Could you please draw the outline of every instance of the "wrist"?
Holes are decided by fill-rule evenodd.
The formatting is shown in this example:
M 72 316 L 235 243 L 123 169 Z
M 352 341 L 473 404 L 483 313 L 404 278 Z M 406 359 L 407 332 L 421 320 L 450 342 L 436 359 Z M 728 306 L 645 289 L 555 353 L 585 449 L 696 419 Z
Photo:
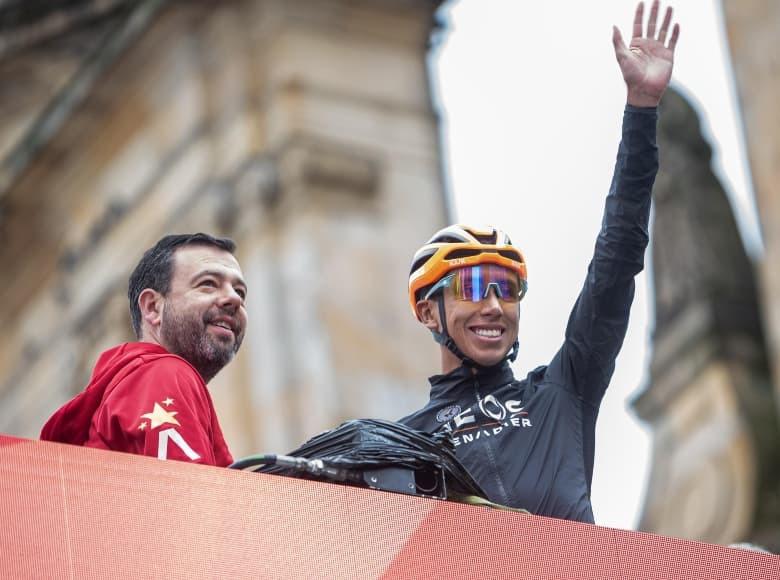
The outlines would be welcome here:
M 629 89 L 627 92 L 627 104 L 639 108 L 650 108 L 657 107 L 661 99 L 661 95 L 655 95 Z
M 648 114 L 657 115 L 658 111 L 658 107 L 638 107 L 627 103 L 625 106 L 624 111 L 627 113 L 631 113 Z

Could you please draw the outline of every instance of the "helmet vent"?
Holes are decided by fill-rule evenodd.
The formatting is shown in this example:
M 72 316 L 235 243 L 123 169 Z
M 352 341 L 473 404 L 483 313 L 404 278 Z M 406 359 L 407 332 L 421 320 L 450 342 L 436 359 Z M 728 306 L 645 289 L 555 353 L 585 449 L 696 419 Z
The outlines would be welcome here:
M 437 237 L 430 241 L 429 243 L 462 243 L 467 240 L 463 238 L 447 235 L 443 236 Z
M 475 235 L 475 237 L 480 243 L 485 244 L 492 245 L 496 244 L 496 234 L 492 234 L 488 236 L 480 235 Z
M 457 249 L 450 252 L 444 257 L 444 260 L 450 260 L 467 257 L 475 256 L 484 253 L 482 250 L 470 249 Z
M 511 250 L 507 250 L 503 249 L 501 250 L 497 250 L 497 253 L 502 256 L 517 262 L 522 262 L 524 261 L 518 252 Z

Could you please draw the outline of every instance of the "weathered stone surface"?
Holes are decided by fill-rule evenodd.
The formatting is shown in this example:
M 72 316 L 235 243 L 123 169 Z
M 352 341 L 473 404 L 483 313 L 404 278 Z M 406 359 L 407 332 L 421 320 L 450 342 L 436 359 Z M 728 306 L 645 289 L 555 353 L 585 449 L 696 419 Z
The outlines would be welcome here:
M 780 35 L 780 3 L 774 0 L 722 0 L 725 24 L 739 99 L 751 173 L 761 225 L 765 251 L 761 266 L 760 284 L 766 319 L 765 323 L 774 372 L 776 401 L 780 413 L 780 267 L 780 154 L 780 51 L 777 46 Z

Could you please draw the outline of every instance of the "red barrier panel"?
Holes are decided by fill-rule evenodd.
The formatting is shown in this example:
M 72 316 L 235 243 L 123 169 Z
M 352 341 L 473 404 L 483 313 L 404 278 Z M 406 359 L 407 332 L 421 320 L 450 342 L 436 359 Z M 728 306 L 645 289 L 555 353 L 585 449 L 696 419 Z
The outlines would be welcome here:
M 625 531 L 350 487 L 173 462 L 56 444 L 0 436 L 0 578 L 361 578 L 529 578 L 548 579 L 610 578 L 705 579 L 780 578 L 780 557 L 643 533 Z

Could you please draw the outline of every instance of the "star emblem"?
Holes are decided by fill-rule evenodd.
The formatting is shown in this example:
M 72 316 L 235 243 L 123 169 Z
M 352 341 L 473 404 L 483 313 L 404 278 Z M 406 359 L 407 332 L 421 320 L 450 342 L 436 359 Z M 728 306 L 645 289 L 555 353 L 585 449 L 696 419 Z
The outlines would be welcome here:
M 154 407 L 152 412 L 141 415 L 141 417 L 150 420 L 152 429 L 164 424 L 168 424 L 181 425 L 174 417 L 178 412 L 167 412 L 159 403 L 155 402 Z
M 143 431 L 146 429 L 147 425 L 147 423 L 146 422 L 142 422 L 139 426 L 138 429 Z
M 168 397 L 163 402 L 163 404 L 167 407 L 173 404 L 174 402 L 174 400 L 172 398 Z

